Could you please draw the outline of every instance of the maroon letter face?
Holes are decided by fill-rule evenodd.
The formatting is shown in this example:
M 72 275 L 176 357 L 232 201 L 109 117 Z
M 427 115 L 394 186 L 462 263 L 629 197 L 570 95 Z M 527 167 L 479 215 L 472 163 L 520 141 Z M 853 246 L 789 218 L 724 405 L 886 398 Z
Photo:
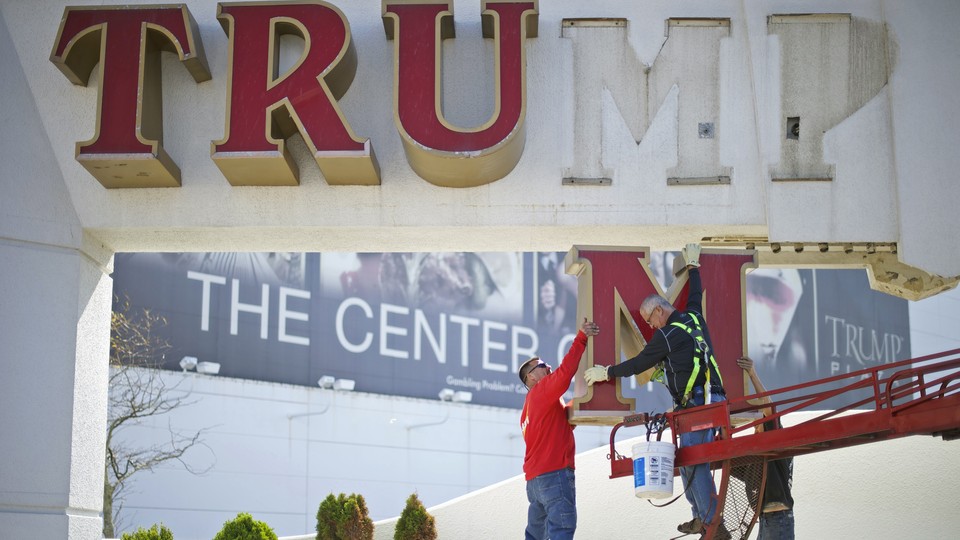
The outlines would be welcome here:
M 636 356 L 651 337 L 653 331 L 639 314 L 639 305 L 649 294 L 661 294 L 679 309 L 685 308 L 688 291 L 686 273 L 665 294 L 649 269 L 649 248 L 628 251 L 624 248 L 574 247 L 567 257 L 568 273 L 577 273 L 579 282 L 578 316 L 591 318 L 603 329 L 593 340 L 587 352 L 587 361 L 582 367 L 619 364 L 622 352 L 626 358 Z M 712 252 L 704 248 L 700 257 L 705 315 L 726 390 L 729 396 L 743 396 L 743 377 L 734 361 L 745 352 L 745 270 L 756 265 L 754 252 Z M 612 384 L 596 384 L 588 388 L 586 395 L 574 401 L 574 422 L 616 424 L 624 416 L 634 413 L 634 400 L 622 397 L 621 379 Z
M 267 2 L 218 4 L 218 16 L 230 41 L 230 57 L 225 138 L 212 144 L 212 157 L 232 185 L 296 185 L 299 181 L 298 167 L 285 147 L 284 140 L 299 132 L 310 149 L 328 184 L 380 184 L 379 169 L 369 140 L 357 138 L 347 123 L 337 103 L 349 87 L 355 75 L 357 60 L 346 18 L 336 7 L 322 2 L 298 3 Z M 279 72 L 280 38 L 284 35 L 297 35 L 305 41 L 303 56 L 292 69 L 281 76 Z
M 163 149 L 162 100 L 160 61 L 160 50 L 176 52 L 197 82 L 209 81 L 210 75 L 194 20 L 184 5 L 144 6 L 111 8 L 66 7 L 50 60 L 75 84 L 86 85 L 93 69 L 99 62 L 99 90 L 96 133 L 92 139 L 77 144 L 76 159 L 106 187 L 175 187 L 180 185 L 180 170 Z
M 525 142 L 524 124 L 526 103 L 525 51 L 524 42 L 527 37 L 536 37 L 538 16 L 536 1 L 508 2 L 500 0 L 483 1 L 483 35 L 495 39 L 495 106 L 493 116 L 477 129 L 463 129 L 450 125 L 442 115 L 441 74 L 441 39 L 453 36 L 453 19 L 451 1 L 415 3 L 404 0 L 383 0 L 383 19 L 388 39 L 395 39 L 395 122 L 400 133 L 408 161 L 418 175 L 436 185 L 451 187 L 470 187 L 490 183 L 508 174 L 519 161 Z

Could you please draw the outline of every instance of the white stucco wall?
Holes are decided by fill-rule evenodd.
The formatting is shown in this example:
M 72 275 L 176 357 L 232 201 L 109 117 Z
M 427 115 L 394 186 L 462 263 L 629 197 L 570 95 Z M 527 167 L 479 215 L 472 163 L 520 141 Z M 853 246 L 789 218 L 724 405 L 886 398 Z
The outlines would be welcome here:
M 911 356 L 918 357 L 954 349 L 960 348 L 960 300 L 960 291 L 955 289 L 917 302 L 909 302 L 911 341 Z
M 191 433 L 203 429 L 202 444 L 185 455 L 188 466 L 205 474 L 193 475 L 177 462 L 165 464 L 153 472 L 137 475 L 124 505 L 123 530 L 162 521 L 180 538 L 210 538 L 241 510 L 269 524 L 281 537 L 315 530 L 317 506 L 329 493 L 359 493 L 365 497 L 372 519 L 381 520 L 400 515 L 407 497 L 414 492 L 430 507 L 512 477 L 522 468 L 524 445 L 519 435 L 519 410 L 354 392 L 347 392 L 165 371 L 163 377 L 192 403 L 167 415 L 148 418 L 122 433 L 117 442 L 140 447 L 168 438 L 169 428 Z M 575 430 L 579 449 L 594 448 L 609 441 L 609 429 L 583 425 Z

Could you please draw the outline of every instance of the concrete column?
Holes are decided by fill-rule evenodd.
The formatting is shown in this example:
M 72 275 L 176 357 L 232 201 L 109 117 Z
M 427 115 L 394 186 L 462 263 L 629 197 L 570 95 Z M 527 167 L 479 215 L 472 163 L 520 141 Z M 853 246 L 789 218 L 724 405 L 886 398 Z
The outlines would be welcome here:
M 7 241 L 0 242 L 0 336 L 0 449 L 0 529 L 11 538 L 44 538 L 101 539 L 101 514 L 105 449 L 106 398 L 112 280 L 80 250 Z
M 6 24 L 0 12 L 0 49 L 8 52 L 0 56 L 0 121 L 5 128 L 0 135 L 0 284 L 0 532 L 0 537 L 15 539 L 102 539 L 102 505 L 110 318 L 112 281 L 108 274 L 112 253 L 84 233 L 14 48 Z

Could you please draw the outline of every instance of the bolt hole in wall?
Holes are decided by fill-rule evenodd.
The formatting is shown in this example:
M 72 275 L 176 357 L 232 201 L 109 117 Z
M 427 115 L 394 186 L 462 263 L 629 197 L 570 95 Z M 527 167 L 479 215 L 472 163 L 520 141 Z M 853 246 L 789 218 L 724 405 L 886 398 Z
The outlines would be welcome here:
M 787 123 L 786 138 L 792 140 L 798 140 L 800 132 L 800 117 L 787 117 Z

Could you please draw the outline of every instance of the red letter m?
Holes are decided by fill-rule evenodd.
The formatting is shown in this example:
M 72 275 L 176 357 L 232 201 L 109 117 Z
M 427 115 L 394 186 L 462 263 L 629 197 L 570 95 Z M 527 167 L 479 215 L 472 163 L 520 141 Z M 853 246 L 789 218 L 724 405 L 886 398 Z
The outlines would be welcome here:
M 593 339 L 587 350 L 587 361 L 581 368 L 597 365 L 610 365 L 631 358 L 640 352 L 652 335 L 652 330 L 640 316 L 638 310 L 640 304 L 649 294 L 661 294 L 679 309 L 685 308 L 688 291 L 686 274 L 682 275 L 668 291 L 664 292 L 649 268 L 649 248 L 574 247 L 567 255 L 567 273 L 578 275 L 578 319 L 591 318 L 601 327 L 601 333 Z M 754 252 L 735 252 L 704 249 L 700 258 L 704 297 L 705 317 L 709 324 L 717 361 L 724 376 L 725 389 L 730 396 L 743 396 L 743 376 L 736 376 L 735 361 L 745 351 L 745 270 L 756 265 Z M 635 411 L 634 399 L 624 397 L 621 389 L 622 380 L 617 380 L 615 385 L 603 384 L 587 388 L 586 394 L 576 399 L 573 405 L 575 423 L 613 424 Z M 643 383 L 649 380 L 650 372 L 638 376 Z

